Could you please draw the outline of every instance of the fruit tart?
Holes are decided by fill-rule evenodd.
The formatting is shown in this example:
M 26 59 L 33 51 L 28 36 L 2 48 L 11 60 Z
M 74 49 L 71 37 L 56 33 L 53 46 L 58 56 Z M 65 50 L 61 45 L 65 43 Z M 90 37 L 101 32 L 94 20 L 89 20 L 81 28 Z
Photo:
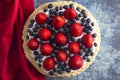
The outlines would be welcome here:
M 61 1 L 57 2 L 50 2 L 39 6 L 30 16 L 27 20 L 24 27 L 23 32 L 22 38 L 23 40 L 23 49 L 26 57 L 30 62 L 38 71 L 46 76 L 53 77 L 68 77 L 75 76 L 79 74 L 88 68 L 93 62 L 99 50 L 100 42 L 100 33 L 97 21 L 95 19 L 92 15 L 86 8 L 79 4 L 75 2 L 69 1 Z

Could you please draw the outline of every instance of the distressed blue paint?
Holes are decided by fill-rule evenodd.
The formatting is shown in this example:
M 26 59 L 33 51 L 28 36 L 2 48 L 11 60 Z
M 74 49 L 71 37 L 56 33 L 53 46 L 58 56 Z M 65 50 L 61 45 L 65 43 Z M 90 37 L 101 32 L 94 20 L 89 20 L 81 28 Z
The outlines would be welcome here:
M 93 15 L 97 20 L 98 21 L 101 33 L 101 40 L 102 38 L 100 50 L 97 57 L 96 58 L 94 62 L 86 71 L 75 77 L 69 78 L 47 78 L 47 80 L 120 80 L 120 39 L 119 41 L 120 37 L 120 0 L 73 0 L 71 1 L 75 1 L 81 4 L 87 8 Z M 41 4 L 46 3 L 44 2 L 55 1 L 60 1 L 58 0 L 35 0 L 35 8 L 36 8 Z

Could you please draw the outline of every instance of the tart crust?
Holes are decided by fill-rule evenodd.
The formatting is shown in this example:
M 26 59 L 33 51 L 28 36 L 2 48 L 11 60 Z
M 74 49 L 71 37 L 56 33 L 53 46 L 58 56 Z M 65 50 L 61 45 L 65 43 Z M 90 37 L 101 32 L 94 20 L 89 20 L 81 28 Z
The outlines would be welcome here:
M 51 77 L 70 77 L 75 76 L 79 74 L 88 68 L 93 62 L 95 58 L 96 57 L 99 50 L 101 38 L 100 40 L 100 33 L 97 21 L 95 19 L 92 15 L 86 8 L 79 4 L 75 2 L 69 1 L 60 1 L 58 2 L 52 2 L 46 3 L 42 5 L 39 6 L 29 17 L 26 22 L 24 26 L 23 32 L 21 33 L 23 33 L 22 37 L 23 41 L 23 46 L 22 44 L 24 52 L 24 53 L 26 57 L 30 62 L 38 71 L 46 76 Z M 58 75 L 60 74 L 49 75 L 49 73 L 45 73 L 43 69 L 37 65 L 39 64 L 37 63 L 36 62 L 31 56 L 32 53 L 31 52 L 27 45 L 28 41 L 26 38 L 27 34 L 27 31 L 29 27 L 30 20 L 34 18 L 34 17 L 39 11 L 45 9 L 43 8 L 47 8 L 48 4 L 50 4 L 50 3 L 54 5 L 55 6 L 59 6 L 65 4 L 63 5 L 67 4 L 68 5 L 72 3 L 73 4 L 81 9 L 82 9 L 86 10 L 86 14 L 91 17 L 95 25 L 94 29 L 95 27 L 95 33 L 97 34 L 97 38 L 96 36 L 95 41 L 97 41 L 98 46 L 96 47 L 95 48 L 93 52 L 95 53 L 93 54 L 95 55 L 91 56 L 91 61 L 89 62 L 85 62 L 85 65 L 81 68 L 77 70 L 73 71 L 75 72 L 69 72 L 71 73 L 63 72 L 65 73 Z

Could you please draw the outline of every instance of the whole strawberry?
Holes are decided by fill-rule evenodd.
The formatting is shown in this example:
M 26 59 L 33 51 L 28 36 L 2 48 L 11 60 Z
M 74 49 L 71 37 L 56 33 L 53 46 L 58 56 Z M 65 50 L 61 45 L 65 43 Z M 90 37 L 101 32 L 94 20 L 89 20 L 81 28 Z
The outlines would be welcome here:
M 43 43 L 45 44 L 41 44 L 40 48 L 41 54 L 48 56 L 49 55 L 53 52 L 53 50 L 52 46 L 48 43 Z
M 87 34 L 83 36 L 82 39 L 82 44 L 86 46 L 84 47 L 91 48 L 92 47 L 94 39 L 91 34 Z
M 49 57 L 45 59 L 43 63 L 43 68 L 48 71 L 49 70 L 53 69 L 55 65 L 55 62 L 53 58 L 52 58 Z
M 78 42 L 72 42 L 68 45 L 68 49 L 70 53 L 74 54 L 78 54 L 79 50 L 80 52 L 80 47 Z
M 46 23 L 47 17 L 44 13 L 38 13 L 35 18 L 36 22 L 41 25 L 42 24 Z
M 70 69 L 75 70 L 80 69 L 83 65 L 83 60 L 80 56 L 76 55 L 74 56 L 72 56 L 69 60 L 68 62 Z
M 57 60 L 61 62 L 65 62 L 67 59 L 67 53 L 63 51 L 58 51 L 56 56 Z
M 39 45 L 37 40 L 33 38 L 29 40 L 28 44 L 28 48 L 32 50 L 34 50 L 38 49 Z
M 52 21 L 51 25 L 56 29 L 62 28 L 65 24 L 65 19 L 61 16 L 54 16 L 52 20 Z
M 67 19 L 72 19 L 77 17 L 77 13 L 73 8 L 69 8 L 67 9 L 66 9 L 64 13 L 64 17 Z
M 39 30 L 38 35 L 41 40 L 48 40 L 51 36 L 52 35 L 51 31 L 47 28 L 43 28 Z
M 82 28 L 81 24 L 78 23 L 74 23 L 70 25 L 70 33 L 71 35 L 76 37 L 81 36 L 83 28 L 82 30 Z
M 67 41 L 67 36 L 66 38 L 65 34 L 61 33 L 57 33 L 55 37 L 55 42 L 59 45 L 65 45 Z

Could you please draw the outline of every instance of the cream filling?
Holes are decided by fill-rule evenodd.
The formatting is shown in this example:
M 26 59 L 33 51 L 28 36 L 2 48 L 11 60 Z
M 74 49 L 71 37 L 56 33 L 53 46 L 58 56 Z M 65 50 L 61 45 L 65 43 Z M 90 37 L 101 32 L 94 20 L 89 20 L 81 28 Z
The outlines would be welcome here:
M 41 66 L 42 64 L 41 68 L 47 75 L 49 72 L 50 71 L 46 71 L 43 67 L 43 61 L 42 63 Z M 46 14 L 47 16 L 48 18 L 49 16 L 49 12 L 47 11 L 48 12 L 43 12 L 43 10 L 42 10 L 37 13 L 41 12 Z M 83 32 L 81 36 L 74 38 L 77 39 L 82 37 L 82 36 L 86 34 L 86 33 Z M 93 19 L 89 16 L 87 15 L 87 18 L 85 19 L 90 18 L 92 23 L 93 21 L 94 23 L 94 19 Z M 32 49 L 31 52 L 32 53 L 31 56 L 34 60 L 35 56 L 35 54 L 34 56 Z M 36 23 L 35 21 L 32 28 L 28 28 L 31 29 L 31 31 L 34 27 L 35 28 Z M 49 56 L 44 56 L 42 59 L 44 61 L 47 57 L 51 57 Z M 40 49 L 40 45 L 39 48 L 36 50 L 40 53 L 38 54 L 41 54 Z M 86 63 L 86 61 L 84 59 L 83 62 L 84 60 L 82 68 Z M 74 6 L 74 10 L 78 13 L 80 13 L 76 10 L 76 6 Z M 76 22 L 81 24 L 81 20 L 77 20 Z M 34 38 L 28 34 L 29 38 L 29 40 L 32 38 Z M 95 30 L 93 27 L 93 31 L 91 33 L 92 35 L 95 31 Z M 95 48 L 96 47 L 92 46 L 93 50 L 94 53 Z M 59 76 L 60 75 L 62 74 L 58 74 L 56 71 L 55 74 Z M 63 11 L 64 13 L 65 9 L 63 9 L 58 11 Z M 71 70 L 71 72 L 75 72 L 77 70 Z M 66 62 L 68 63 L 69 59 L 69 56 Z M 97 42 L 96 39 L 95 39 L 93 43 L 96 42 Z M 39 40 L 41 39 L 37 38 L 38 41 L 41 41 Z M 40 64 L 38 63 L 40 62 L 36 61 L 37 64 Z M 91 60 L 91 56 L 87 56 L 90 58 Z M 65 19 L 67 23 L 67 21 L 69 20 Z M 35 18 L 36 17 L 32 18 L 35 19 Z M 80 56 L 83 57 L 83 56 L 84 55 Z M 56 58 L 53 59 L 56 60 Z M 57 65 L 54 66 L 57 67 Z M 68 64 L 67 67 L 69 67 Z M 94 27 L 96 26 L 91 26 Z M 65 46 L 67 46 L 66 44 Z M 48 8 L 48 10 L 49 10 L 49 9 Z M 90 23 L 89 22 L 89 24 L 90 24 Z M 46 42 L 47 42 L 47 41 L 46 40 Z M 78 68 L 78 70 L 79 70 L 79 69 Z

